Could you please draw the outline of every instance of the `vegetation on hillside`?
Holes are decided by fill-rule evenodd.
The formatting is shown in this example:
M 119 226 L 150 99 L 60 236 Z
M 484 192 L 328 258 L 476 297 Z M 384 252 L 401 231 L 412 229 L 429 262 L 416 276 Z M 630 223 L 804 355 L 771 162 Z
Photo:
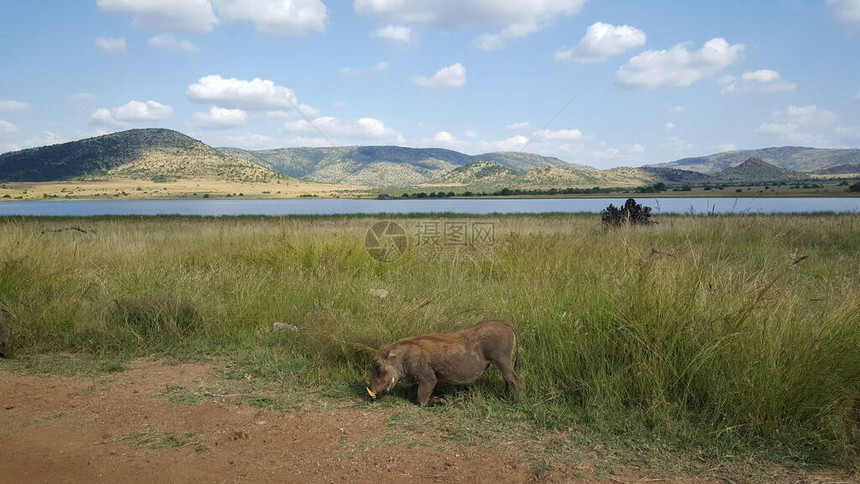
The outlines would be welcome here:
M 833 166 L 849 164 L 860 164 L 860 149 L 821 149 L 802 147 L 783 146 L 752 150 L 741 150 L 719 153 L 707 156 L 686 158 L 667 163 L 654 164 L 650 166 L 675 168 L 711 174 L 739 164 L 751 158 L 758 158 L 779 168 L 800 171 L 812 171 L 824 169 Z
M 346 183 L 356 185 L 401 187 L 432 182 L 460 167 L 477 162 L 490 162 L 506 167 L 515 172 L 525 172 L 536 168 L 553 167 L 564 169 L 594 169 L 583 165 L 570 164 L 556 158 L 526 153 L 500 152 L 471 156 L 451 150 L 431 148 L 410 148 L 394 146 L 354 146 L 348 147 L 314 148 L 292 148 L 252 151 L 229 148 L 218 148 L 224 153 L 262 164 L 288 176 L 307 180 L 331 183 Z
M 226 156 L 199 141 L 173 130 L 163 129 L 135 129 L 56 145 L 0 154 L 0 181 L 29 181 L 36 182 L 87 179 L 133 178 L 137 179 L 169 181 L 198 178 L 247 182 L 262 182 L 282 178 L 279 174 L 258 164 Z

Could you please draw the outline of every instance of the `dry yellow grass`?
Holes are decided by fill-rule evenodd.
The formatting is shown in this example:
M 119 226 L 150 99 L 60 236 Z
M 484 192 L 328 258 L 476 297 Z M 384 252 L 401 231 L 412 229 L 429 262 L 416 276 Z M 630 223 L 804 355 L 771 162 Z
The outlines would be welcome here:
M 0 185 L 0 200 L 85 199 L 89 200 L 110 199 L 150 199 L 203 198 L 206 194 L 211 198 L 243 195 L 252 198 L 296 198 L 309 195 L 328 198 L 360 196 L 364 191 L 365 187 L 308 182 L 293 180 L 275 180 L 268 182 L 236 182 L 200 179 L 190 179 L 167 182 L 154 182 L 147 180 L 121 179 L 85 181 L 80 180 L 49 182 L 11 182 Z

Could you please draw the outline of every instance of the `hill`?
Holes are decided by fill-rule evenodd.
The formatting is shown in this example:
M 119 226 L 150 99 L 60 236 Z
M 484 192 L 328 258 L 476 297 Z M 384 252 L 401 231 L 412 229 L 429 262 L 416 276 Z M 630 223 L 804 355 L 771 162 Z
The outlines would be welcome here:
M 731 167 L 738 165 L 751 158 L 757 158 L 779 168 L 797 171 L 809 172 L 839 165 L 860 163 L 860 149 L 818 149 L 814 148 L 785 146 L 786 147 L 775 147 L 753 150 L 740 150 L 719 153 L 701 157 L 686 158 L 666 163 L 654 164 L 644 168 L 675 168 L 709 174 L 713 174 Z
M 551 167 L 574 170 L 595 170 L 587 166 L 571 164 L 556 158 L 526 153 L 502 152 L 471 156 L 453 150 L 430 148 L 412 148 L 393 146 L 353 146 L 348 147 L 314 148 L 290 148 L 252 151 L 233 148 L 218 148 L 222 153 L 258 163 L 285 175 L 311 181 L 376 186 L 412 186 L 436 181 L 454 169 L 477 162 L 489 162 L 522 173 L 536 168 Z
M 819 175 L 855 175 L 860 174 L 860 162 L 855 164 L 847 164 L 834 166 L 819 170 L 814 171 L 813 173 Z
M 727 182 L 742 182 L 747 183 L 788 181 L 806 178 L 798 172 L 777 167 L 759 158 L 750 158 L 739 165 L 730 167 L 717 173 L 716 177 L 722 181 Z
M 11 182 L 21 181 L 40 182 L 80 179 L 137 179 L 154 180 L 202 179 L 250 182 L 262 182 L 284 177 L 259 164 L 228 156 L 201 142 L 176 131 L 165 129 L 134 129 L 126 131 L 60 144 L 7 153 L 0 155 L 0 180 Z
M 521 173 L 495 162 L 480 161 L 458 167 L 431 182 L 419 185 L 423 187 L 456 187 L 473 191 L 498 190 L 504 188 L 530 189 L 571 188 L 614 187 L 630 187 L 644 185 L 655 182 L 655 178 L 642 170 L 628 167 L 620 167 L 607 170 L 585 169 L 568 169 L 556 166 L 544 166 Z
M 644 172 L 665 183 L 672 184 L 699 184 L 712 183 L 717 181 L 714 176 L 693 171 L 674 168 L 651 166 L 646 166 L 639 168 Z
M 494 162 L 518 172 L 524 173 L 535 168 L 554 167 L 569 170 L 584 170 L 597 171 L 595 168 L 585 165 L 567 162 L 554 157 L 543 156 L 531 153 L 515 152 L 494 152 L 477 155 L 470 157 L 474 160 Z
M 498 163 L 490 161 L 479 161 L 455 168 L 437 179 L 431 182 L 432 184 L 447 185 L 473 186 L 481 184 L 493 185 L 496 184 L 506 184 L 517 178 L 519 174 L 515 171 Z

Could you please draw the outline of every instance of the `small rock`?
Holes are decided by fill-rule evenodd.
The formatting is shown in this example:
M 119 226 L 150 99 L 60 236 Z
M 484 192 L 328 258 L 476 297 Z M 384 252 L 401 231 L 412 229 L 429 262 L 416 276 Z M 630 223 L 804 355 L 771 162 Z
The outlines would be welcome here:
M 379 289 L 370 289 L 368 290 L 368 294 L 369 296 L 381 299 L 385 299 L 389 296 L 389 292 L 385 289 L 377 288 Z
M 300 330 L 294 325 L 280 322 L 274 322 L 270 329 L 270 333 L 281 332 L 289 332 L 296 333 Z

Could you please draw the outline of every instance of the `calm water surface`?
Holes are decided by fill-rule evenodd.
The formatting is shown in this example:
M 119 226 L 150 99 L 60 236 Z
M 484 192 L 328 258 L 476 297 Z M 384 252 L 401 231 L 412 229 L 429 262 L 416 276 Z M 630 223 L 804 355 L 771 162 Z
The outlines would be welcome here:
M 594 199 L 448 199 L 394 200 L 314 199 L 264 200 L 191 200 L 99 201 L 44 201 L 0 202 L 0 216 L 85 216 L 108 215 L 185 215 L 208 216 L 265 215 L 272 216 L 295 215 L 439 213 L 444 212 L 469 214 L 510 213 L 598 213 L 610 204 L 621 205 L 625 199 L 604 198 Z M 860 213 L 860 197 L 845 198 L 654 198 L 636 197 L 637 202 L 653 207 L 653 213 L 718 213 L 722 214 L 757 213 L 806 213 L 821 212 Z

